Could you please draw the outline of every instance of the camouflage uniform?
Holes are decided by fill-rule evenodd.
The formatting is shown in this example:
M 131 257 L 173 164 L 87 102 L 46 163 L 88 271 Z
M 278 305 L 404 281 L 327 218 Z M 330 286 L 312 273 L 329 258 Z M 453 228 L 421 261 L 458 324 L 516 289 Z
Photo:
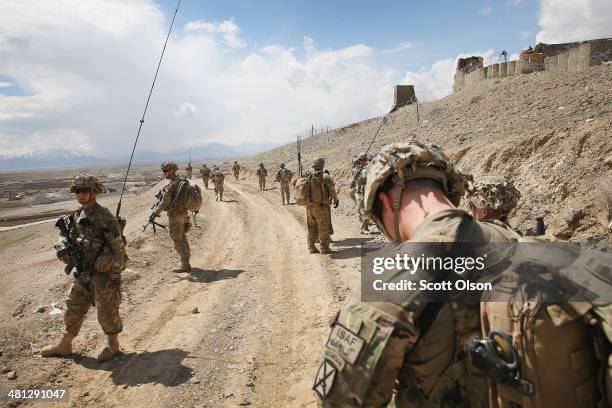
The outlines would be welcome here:
M 224 185 L 224 175 L 220 169 L 215 166 L 211 175 L 214 186 L 214 191 L 216 195 L 216 201 L 223 201 Z
M 275 181 L 280 182 L 280 191 L 282 200 L 282 204 L 285 205 L 285 200 L 288 205 L 290 202 L 290 183 L 293 176 L 292 172 L 288 169 L 285 168 L 285 163 L 280 163 L 280 169 L 277 173 Z
M 475 209 L 488 209 L 492 211 L 492 218 L 503 222 L 507 222 L 507 218 L 516 208 L 521 195 L 512 182 L 499 177 L 487 177 L 471 183 L 466 191 L 466 198 L 473 213 Z
M 205 188 L 208 189 L 208 184 L 211 171 L 204 163 L 201 168 L 200 171 L 203 181 Z
M 125 250 L 125 244 L 120 224 L 116 217 L 106 208 L 95 202 L 87 208 L 80 208 L 70 215 L 63 217 L 68 228 L 70 239 L 77 247 L 81 255 L 83 279 L 74 279 L 67 299 L 64 314 L 65 333 L 59 345 L 42 348 L 41 353 L 44 357 L 70 354 L 72 350 L 71 345 L 72 339 L 77 336 L 90 306 L 96 302 L 98 320 L 108 339 L 108 345 L 98 356 L 98 361 L 106 361 L 119 352 L 118 335 L 122 330 L 122 323 L 119 313 L 119 307 L 122 301 L 121 290 L 121 273 L 125 268 L 128 259 Z M 99 194 L 107 190 L 95 177 L 80 173 L 73 180 L 71 192 L 88 188 Z M 68 252 L 69 242 L 67 238 L 62 236 L 55 247 L 58 258 L 73 267 Z
M 358 208 L 358 213 L 361 224 L 361 232 L 365 233 L 369 232 L 370 219 L 363 214 L 364 208 L 363 197 L 368 165 L 369 159 L 367 153 L 361 153 L 353 163 L 353 167 L 350 186 L 350 195 Z
M 477 378 L 459 345 L 462 339 L 462 327 L 469 327 L 471 323 L 456 319 L 454 307 L 449 303 L 426 303 L 418 292 L 410 291 L 402 303 L 382 302 L 365 303 L 350 299 L 344 305 L 332 323 L 332 334 L 343 330 L 361 338 L 364 344 L 349 361 L 328 341 L 314 387 L 324 407 L 387 406 L 394 397 L 396 407 L 486 407 L 485 378 Z M 464 189 L 464 179 L 454 168 L 452 163 L 437 146 L 412 142 L 387 146 L 375 157 L 368 170 L 365 192 L 365 214 L 374 220 L 386 237 L 390 239 L 390 234 L 374 208 L 381 187 L 386 186 L 396 189 L 396 199 L 393 203 L 395 236 L 400 237 L 400 199 L 404 188 L 410 188 L 409 181 L 422 178 L 437 180 L 449 200 L 458 206 Z M 411 244 L 417 242 L 507 242 L 509 232 L 501 225 L 477 222 L 464 211 L 457 209 L 447 209 L 433 214 L 421 222 L 414 232 L 411 240 L 394 248 L 393 252 L 422 256 L 421 252 L 414 254 Z M 433 279 L 426 270 L 406 271 L 398 271 L 394 279 L 418 282 L 422 279 Z M 425 246 L 424 255 L 429 255 Z
M 169 233 L 174 243 L 175 249 L 181 260 L 182 270 L 187 271 L 191 269 L 189 262 L 190 258 L 190 249 L 186 234 L 191 226 L 188 212 L 185 206 L 185 201 L 183 198 L 189 184 L 187 180 L 175 174 L 169 181 L 162 191 L 162 198 L 155 208 L 153 216 L 158 217 L 162 211 L 166 211 L 169 219 Z M 178 169 L 176 164 L 169 162 L 162 163 L 162 170 L 170 168 Z
M 267 169 L 265 169 L 264 164 L 260 163 L 259 167 L 256 173 L 258 177 L 259 185 L 260 190 L 265 191 L 265 186 L 267 174 Z
M 240 179 L 239 178 L 239 173 L 241 168 L 237 161 L 234 161 L 232 168 L 232 170 L 236 180 Z
M 322 157 L 314 161 L 313 169 L 315 170 L 313 175 L 320 180 L 321 190 L 320 197 L 320 201 L 311 200 L 306 206 L 307 214 L 308 242 L 309 253 L 316 253 L 320 251 L 314 246 L 318 237 L 321 248 L 320 253 L 330 253 L 329 245 L 331 240 L 330 236 L 333 232 L 333 228 L 331 224 L 331 215 L 330 202 L 333 202 L 336 207 L 338 204 L 338 199 L 333 178 L 323 170 L 325 161 Z

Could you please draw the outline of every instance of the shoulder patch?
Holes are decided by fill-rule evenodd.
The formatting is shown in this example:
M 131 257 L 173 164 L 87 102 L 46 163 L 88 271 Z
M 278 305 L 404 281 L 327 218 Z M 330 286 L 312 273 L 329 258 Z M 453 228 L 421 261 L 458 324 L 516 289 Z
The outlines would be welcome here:
M 327 399 L 333 388 L 337 374 L 337 370 L 335 366 L 330 362 L 328 360 L 324 360 L 318 370 L 313 387 L 313 390 L 318 394 L 319 398 L 323 400 Z

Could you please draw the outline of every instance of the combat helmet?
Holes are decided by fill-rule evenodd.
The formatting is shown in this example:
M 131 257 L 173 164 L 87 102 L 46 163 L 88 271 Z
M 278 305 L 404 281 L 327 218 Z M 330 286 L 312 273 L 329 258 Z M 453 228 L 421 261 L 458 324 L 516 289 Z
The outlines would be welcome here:
M 285 168 L 285 163 L 280 163 L 279 166 L 281 169 Z
M 325 159 L 323 158 L 319 158 L 315 159 L 312 166 L 313 168 L 314 169 L 318 171 L 323 169 L 325 165 Z
M 486 177 L 474 182 L 471 182 L 465 194 L 470 206 L 480 209 L 490 209 L 495 211 L 502 221 L 506 219 L 516 208 L 521 195 L 512 182 L 500 177 Z
M 465 177 L 455 169 L 454 164 L 443 152 L 439 146 L 432 144 L 422 144 L 414 139 L 404 143 L 396 143 L 385 146 L 372 160 L 368 168 L 364 194 L 364 208 L 365 214 L 375 221 L 379 228 L 387 238 L 392 239 L 382 221 L 374 212 L 375 203 L 379 190 L 390 177 L 397 192 L 393 205 L 395 216 L 395 232 L 399 241 L 399 211 L 400 199 L 406 182 L 417 179 L 432 179 L 440 182 L 446 195 L 455 206 L 459 204 L 465 188 Z
M 78 174 L 73 177 L 72 183 L 70 187 L 70 192 L 75 193 L 79 189 L 83 189 L 88 188 L 98 194 L 103 193 L 107 191 L 105 186 L 100 182 L 98 178 L 92 175 L 86 174 Z
M 168 161 L 166 161 L 161 164 L 161 170 L 163 171 L 167 170 L 178 171 L 178 165 L 174 162 Z
M 361 161 L 363 161 L 368 160 L 368 156 L 365 152 L 361 152 L 358 156 L 358 160 Z

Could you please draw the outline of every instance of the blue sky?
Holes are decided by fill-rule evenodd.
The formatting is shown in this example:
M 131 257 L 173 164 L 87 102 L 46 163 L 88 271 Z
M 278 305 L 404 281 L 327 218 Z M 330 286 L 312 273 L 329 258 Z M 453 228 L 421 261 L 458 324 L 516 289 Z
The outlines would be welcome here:
M 422 103 L 451 94 L 456 61 L 460 56 L 480 55 L 487 64 L 495 61 L 504 48 L 515 59 L 520 50 L 539 41 L 553 43 L 612 37 L 612 0 L 386 1 L 207 1 L 183 0 L 151 103 L 139 148 L 156 151 L 181 150 L 214 142 L 231 144 L 290 141 L 314 125 L 336 127 L 384 114 L 392 104 L 394 84 L 413 84 Z M 14 156 L 61 146 L 99 157 L 116 157 L 130 148 L 176 0 L 1 0 L 0 5 L 0 156 Z
M 442 58 L 471 50 L 506 49 L 510 52 L 518 52 L 529 45 L 533 45 L 538 28 L 537 20 L 538 2 L 534 0 L 514 1 L 515 5 L 507 0 L 486 2 L 469 0 L 465 1 L 322 1 L 318 0 L 298 1 L 195 1 L 183 0 L 177 20 L 180 26 L 192 20 L 222 21 L 233 17 L 250 45 L 242 52 L 248 52 L 270 43 L 300 47 L 304 36 L 312 37 L 319 48 L 337 49 L 357 44 L 364 44 L 379 50 L 391 49 L 404 42 L 414 43 L 413 48 L 400 53 L 378 56 L 378 63 L 398 69 L 417 70 L 430 65 Z M 171 15 L 177 2 L 164 0 L 159 2 L 167 15 Z

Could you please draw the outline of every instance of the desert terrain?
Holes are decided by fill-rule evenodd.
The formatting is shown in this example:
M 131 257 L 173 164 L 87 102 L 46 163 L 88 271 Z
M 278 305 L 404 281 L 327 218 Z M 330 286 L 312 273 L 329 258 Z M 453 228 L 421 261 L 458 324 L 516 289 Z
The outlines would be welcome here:
M 350 292 L 359 288 L 360 243 L 380 239 L 380 235 L 361 235 L 354 205 L 348 197 L 351 158 L 367 148 L 382 118 L 377 117 L 303 140 L 304 168 L 309 168 L 314 157 L 325 156 L 340 193 L 340 208 L 332 210 L 335 232 L 331 255 L 311 255 L 307 252 L 304 208 L 294 205 L 282 206 L 278 186 L 273 180 L 277 165 L 284 161 L 291 170 L 296 170 L 296 148 L 293 143 L 241 161 L 244 170 L 239 180 L 226 176 L 225 202 L 216 202 L 212 190 L 204 190 L 203 208 L 189 234 L 194 271 L 187 273 L 172 272 L 179 261 L 166 230 L 143 231 L 156 192 L 164 185 L 156 166 L 134 172 L 133 189 L 124 198 L 122 214 L 127 220 L 126 234 L 131 262 L 124 273 L 122 314 L 124 330 L 120 337 L 123 354 L 111 362 L 97 364 L 94 357 L 106 342 L 92 309 L 69 358 L 43 359 L 37 353 L 41 347 L 58 339 L 62 329 L 61 310 L 71 278 L 66 276 L 52 249 L 58 234 L 50 221 L 77 207 L 64 192 L 61 201 L 35 205 L 31 196 L 0 207 L 0 288 L 0 365 L 18 376 L 9 381 L 4 372 L 0 379 L 0 388 L 69 388 L 69 401 L 54 406 L 93 407 L 145 406 L 150 407 L 315 407 L 315 398 L 311 389 L 325 337 L 328 319 Z M 512 178 L 523 195 L 511 224 L 522 231 L 530 226 L 534 216 L 544 216 L 549 233 L 587 246 L 608 247 L 611 241 L 612 195 L 612 65 L 607 64 L 576 73 L 544 72 L 484 82 L 476 87 L 420 106 L 418 122 L 414 106 L 403 107 L 390 114 L 370 152 L 375 153 L 381 146 L 413 137 L 444 146 L 462 171 L 477 177 L 493 174 Z M 53 175 L 1 174 L 2 192 L 28 190 L 23 184 L 40 177 L 46 185 L 33 187 L 52 195 L 68 187 L 71 170 Z M 268 190 L 261 193 L 252 171 L 263 161 L 269 169 Z M 113 192 L 100 200 L 113 211 L 119 197 Z M 116 176 L 106 180 L 116 184 Z

